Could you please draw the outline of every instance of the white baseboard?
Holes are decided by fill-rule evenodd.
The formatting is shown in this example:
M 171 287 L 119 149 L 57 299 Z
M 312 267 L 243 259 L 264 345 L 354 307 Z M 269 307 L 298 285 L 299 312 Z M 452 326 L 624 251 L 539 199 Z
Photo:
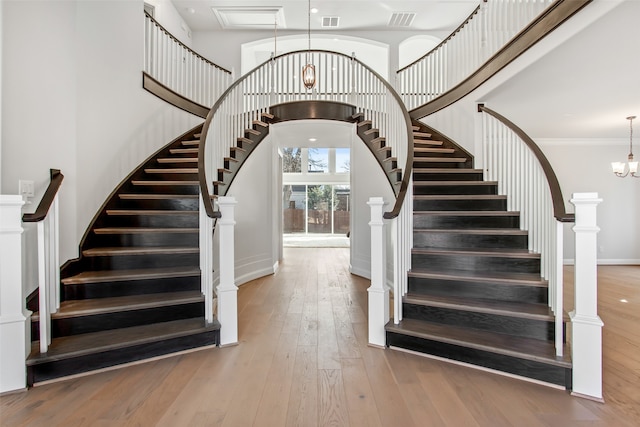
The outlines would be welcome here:
M 597 262 L 598 265 L 640 265 L 640 259 L 598 259 Z M 564 259 L 563 262 L 564 265 L 574 265 L 576 260 L 572 259 Z
M 370 275 L 370 271 L 357 266 L 355 266 L 352 264 L 350 264 L 349 269 L 350 273 L 364 278 L 369 280 L 371 279 Z

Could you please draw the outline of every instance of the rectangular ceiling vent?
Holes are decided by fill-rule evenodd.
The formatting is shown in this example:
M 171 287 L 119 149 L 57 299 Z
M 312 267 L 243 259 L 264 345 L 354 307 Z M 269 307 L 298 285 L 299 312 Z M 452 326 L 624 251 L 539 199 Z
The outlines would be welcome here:
M 214 7 L 211 8 L 223 29 L 236 29 L 259 28 L 264 29 L 273 27 L 276 21 L 279 29 L 286 28 L 284 13 L 282 6 L 268 7 L 261 7 L 257 6 L 245 7 Z
M 391 16 L 390 20 L 388 24 L 389 27 L 410 27 L 412 24 L 416 16 L 416 12 L 394 12 Z
M 337 28 L 339 25 L 339 17 L 333 17 L 325 16 L 323 17 L 322 18 L 322 28 Z

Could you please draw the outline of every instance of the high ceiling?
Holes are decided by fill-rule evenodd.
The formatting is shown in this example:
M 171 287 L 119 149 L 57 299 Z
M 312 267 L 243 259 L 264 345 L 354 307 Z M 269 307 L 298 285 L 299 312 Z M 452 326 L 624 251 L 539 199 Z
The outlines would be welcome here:
M 311 8 L 316 8 L 317 12 L 311 14 L 311 29 L 315 31 L 321 30 L 340 31 L 365 30 L 386 31 L 399 29 L 420 31 L 431 30 L 450 30 L 456 28 L 475 8 L 479 4 L 479 0 L 387 0 L 380 1 L 368 0 L 311 0 Z M 307 30 L 308 14 L 308 2 L 303 0 L 173 0 L 171 1 L 192 31 L 211 31 L 223 29 L 220 19 L 227 25 L 225 29 L 258 30 L 271 29 L 277 15 L 279 29 L 298 30 Z M 415 12 L 415 16 L 409 27 L 392 27 L 388 25 L 394 12 Z M 339 17 L 337 28 L 321 28 L 323 17 Z

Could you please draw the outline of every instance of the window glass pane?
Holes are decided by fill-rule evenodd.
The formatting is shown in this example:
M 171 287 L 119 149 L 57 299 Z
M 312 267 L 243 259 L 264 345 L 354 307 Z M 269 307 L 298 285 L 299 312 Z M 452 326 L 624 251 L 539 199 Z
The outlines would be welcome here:
M 351 200 L 350 193 L 350 185 L 334 185 L 334 233 L 337 234 L 348 233 L 350 230 L 350 204 Z
M 332 193 L 332 185 L 308 185 L 307 198 L 308 215 L 307 219 L 308 227 L 308 233 L 331 233 L 331 219 L 330 215 L 331 211 Z
M 305 233 L 304 215 L 305 209 L 306 189 L 306 185 L 283 185 L 283 233 Z
M 336 173 L 346 173 L 350 172 L 350 148 L 336 148 L 336 165 L 335 169 Z
M 308 148 L 308 173 L 329 173 L 328 163 L 329 164 L 329 148 Z
M 283 172 L 288 173 L 302 173 L 301 156 L 301 148 L 291 148 L 282 148 L 283 156 Z

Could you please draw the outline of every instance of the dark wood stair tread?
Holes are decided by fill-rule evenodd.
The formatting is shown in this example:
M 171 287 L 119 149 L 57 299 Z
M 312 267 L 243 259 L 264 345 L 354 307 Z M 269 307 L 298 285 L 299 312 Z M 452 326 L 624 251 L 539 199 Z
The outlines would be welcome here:
M 127 194 L 123 193 L 124 194 L 119 194 L 119 198 L 129 200 L 135 199 L 154 200 L 177 199 L 182 199 L 187 198 L 192 199 L 196 199 L 200 196 L 196 194 L 147 194 L 149 193 L 141 194 L 135 194 L 131 193 Z
M 439 324 L 411 319 L 404 319 L 397 325 L 392 321 L 385 327 L 388 332 L 401 334 L 490 352 L 553 365 L 567 368 L 571 368 L 570 352 L 565 348 L 564 357 L 556 357 L 555 352 L 555 344 L 551 341 L 547 342 L 535 339 L 501 334 L 484 331 Z
M 431 228 L 427 229 L 415 229 L 414 232 L 451 233 L 463 234 L 484 235 L 528 235 L 528 231 L 517 229 L 502 228 L 494 229 L 487 228 L 479 229 L 452 229 Z
M 539 275 L 526 273 L 509 273 L 493 272 L 445 271 L 439 271 L 412 269 L 408 274 L 409 277 L 432 279 L 457 280 L 457 281 L 474 282 L 482 283 L 489 282 L 541 287 L 548 287 L 548 282 Z
M 451 216 L 512 216 L 519 216 L 521 212 L 513 211 L 468 211 L 415 211 L 413 215 L 418 215 Z
M 69 300 L 61 302 L 58 312 L 50 314 L 52 319 L 57 319 L 99 314 L 140 310 L 159 307 L 202 302 L 204 297 L 200 291 L 182 291 L 184 292 L 157 293 L 127 296 L 103 298 L 96 298 L 76 300 Z M 35 312 L 32 316 L 32 321 L 37 321 L 39 318 L 39 313 Z
M 418 131 L 414 131 L 413 134 L 414 137 L 430 138 L 432 136 L 431 133 L 422 132 Z
M 178 337 L 191 335 L 209 331 L 215 331 L 220 329 L 220 323 L 216 320 L 208 326 L 202 317 L 186 319 L 140 326 L 69 336 L 58 338 L 54 338 L 48 352 L 43 354 L 39 353 L 39 341 L 32 342 L 32 352 L 26 362 L 28 366 L 71 358 L 123 348 L 163 341 Z
M 421 181 L 423 180 L 414 182 L 413 186 L 471 186 L 492 185 L 496 185 L 499 183 L 496 181 Z
M 435 140 L 417 139 L 413 139 L 414 147 L 423 146 L 441 146 L 445 143 L 443 141 Z
M 455 152 L 455 150 L 450 148 L 440 148 L 420 147 L 414 147 L 414 152 L 418 152 L 437 153 L 444 153 L 451 154 Z M 418 159 L 422 159 L 420 158 L 415 158 Z
M 171 158 L 158 158 L 156 162 L 164 164 L 167 163 L 197 163 L 198 160 L 197 157 L 173 157 Z
M 113 216 L 146 215 L 196 215 L 200 212 L 196 210 L 171 210 L 167 209 L 147 210 L 126 210 L 115 209 L 111 210 L 106 210 L 107 215 Z
M 183 180 L 176 180 L 178 181 L 168 180 L 155 181 L 147 180 L 134 180 L 130 182 L 134 185 L 139 185 L 158 186 L 162 185 L 179 186 L 190 186 L 199 185 L 199 181 Z
M 447 255 L 458 256 L 485 256 L 507 258 L 539 259 L 540 259 L 540 254 L 526 249 L 519 249 L 481 248 L 475 248 L 474 250 L 464 249 L 447 249 L 417 248 L 413 248 L 411 253 L 418 254 Z
M 464 157 L 414 157 L 414 162 L 433 162 L 435 163 L 442 162 L 463 163 L 467 161 L 468 159 Z
M 168 278 L 189 277 L 200 276 L 200 271 L 199 267 L 174 267 L 170 268 L 138 269 L 125 270 L 85 271 L 73 276 L 60 280 L 64 285 L 72 284 L 95 283 L 104 282 L 126 281 L 135 280 L 160 279 Z
M 446 308 L 465 311 L 531 319 L 550 321 L 554 321 L 554 315 L 546 304 L 525 303 L 502 301 L 484 300 L 446 296 L 431 296 L 412 294 L 407 294 L 403 299 L 403 303 L 434 307 Z
M 95 234 L 135 234 L 158 233 L 195 233 L 199 231 L 199 228 L 182 228 L 176 227 L 162 228 L 140 227 L 109 227 L 107 228 L 94 228 L 93 230 Z
M 155 174 L 168 173 L 193 174 L 198 173 L 198 169 L 196 168 L 146 168 L 148 169 L 144 169 L 145 173 L 153 173 Z
M 458 168 L 414 168 L 413 171 L 415 173 L 483 173 L 482 169 Z
M 101 247 L 89 249 L 82 252 L 84 256 L 90 257 L 99 256 L 118 256 L 141 255 L 175 254 L 190 254 L 199 252 L 199 247 L 194 247 L 167 246 L 165 247 Z
M 461 195 L 413 195 L 414 200 L 493 200 L 497 199 L 506 200 L 507 197 L 504 195 Z
M 181 148 L 169 149 L 170 153 L 175 154 L 194 153 L 198 153 L 199 149 L 199 147 L 197 148 Z

